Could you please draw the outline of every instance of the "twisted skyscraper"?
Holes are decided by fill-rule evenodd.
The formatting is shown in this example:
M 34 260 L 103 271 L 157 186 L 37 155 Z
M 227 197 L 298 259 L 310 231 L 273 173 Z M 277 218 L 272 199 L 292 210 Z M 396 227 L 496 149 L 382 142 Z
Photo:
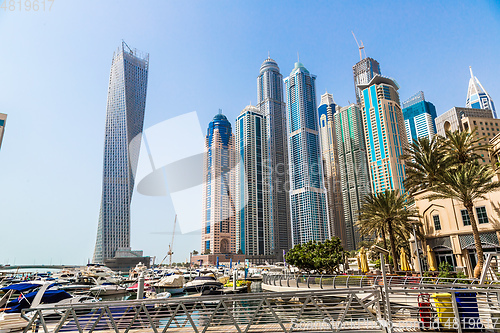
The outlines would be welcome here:
M 130 250 L 130 206 L 134 184 L 134 175 L 138 161 L 145 109 L 149 60 L 149 54 L 140 55 L 137 50 L 129 48 L 123 41 L 121 47 L 115 52 L 112 62 L 108 91 L 104 152 L 103 183 L 102 195 L 95 251 L 93 258 L 93 263 L 103 263 L 107 259 L 115 257 L 119 250 L 133 254 Z
M 291 248 L 290 215 L 290 211 L 288 189 L 288 165 L 285 105 L 283 95 L 283 78 L 276 62 L 272 58 L 267 58 L 261 66 L 258 78 L 258 107 L 260 111 L 266 118 L 266 131 L 268 155 L 268 159 L 267 164 L 270 169 L 270 209 L 271 213 L 270 220 L 270 226 L 271 242 L 274 254 L 281 258 L 283 252 Z

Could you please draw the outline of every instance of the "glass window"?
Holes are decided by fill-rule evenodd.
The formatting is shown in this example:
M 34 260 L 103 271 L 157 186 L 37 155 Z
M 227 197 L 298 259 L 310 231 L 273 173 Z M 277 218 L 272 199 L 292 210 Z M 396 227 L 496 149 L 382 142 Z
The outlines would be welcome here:
M 436 231 L 439 230 L 441 230 L 441 227 L 439 215 L 433 215 L 434 227 Z
M 464 226 L 468 226 L 471 225 L 470 220 L 470 218 L 467 210 L 466 209 L 462 209 L 464 210 L 461 210 L 461 212 L 463 223 Z
M 490 222 L 488 220 L 486 209 L 483 205 L 483 207 L 477 207 L 476 210 L 477 215 L 478 219 L 478 223 L 481 224 Z

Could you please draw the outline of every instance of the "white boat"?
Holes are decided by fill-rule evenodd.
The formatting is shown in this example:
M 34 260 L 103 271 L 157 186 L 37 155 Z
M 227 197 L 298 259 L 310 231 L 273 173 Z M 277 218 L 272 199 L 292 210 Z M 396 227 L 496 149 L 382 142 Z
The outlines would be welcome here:
M 109 283 L 103 283 L 103 284 L 93 287 L 89 290 L 93 295 L 100 296 L 116 295 L 125 294 L 127 293 L 127 289 L 124 287 L 115 284 Z
M 184 289 L 185 279 L 183 275 L 170 275 L 165 277 L 164 277 L 157 283 L 153 285 L 156 288 L 163 291 L 166 291 L 172 294 L 179 294 L 184 292 Z
M 195 279 L 185 284 L 184 289 L 187 292 L 203 292 L 201 291 L 206 290 L 210 289 L 213 290 L 218 289 L 222 289 L 223 285 L 222 283 L 216 280 L 214 276 L 200 276 L 193 278 Z

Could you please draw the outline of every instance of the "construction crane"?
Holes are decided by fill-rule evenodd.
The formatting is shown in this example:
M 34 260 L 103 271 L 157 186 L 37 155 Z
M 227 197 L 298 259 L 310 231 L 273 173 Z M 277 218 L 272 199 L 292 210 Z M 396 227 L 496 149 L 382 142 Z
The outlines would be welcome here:
M 360 62 L 363 58 L 362 55 L 362 51 L 361 51 L 362 49 L 365 55 L 365 59 L 366 57 L 366 52 L 364 50 L 364 46 L 362 41 L 360 39 L 361 45 L 359 44 L 355 35 L 353 31 L 351 31 L 354 38 L 357 44 L 359 50 L 360 60 Z
M 161 266 L 168 255 L 169 257 L 169 264 L 170 268 L 172 264 L 173 246 L 175 233 L 176 225 L 177 213 L 175 216 L 174 222 L 174 226 L 173 230 L 171 243 L 169 244 L 169 248 L 167 253 L 166 255 L 161 262 L 160 265 Z

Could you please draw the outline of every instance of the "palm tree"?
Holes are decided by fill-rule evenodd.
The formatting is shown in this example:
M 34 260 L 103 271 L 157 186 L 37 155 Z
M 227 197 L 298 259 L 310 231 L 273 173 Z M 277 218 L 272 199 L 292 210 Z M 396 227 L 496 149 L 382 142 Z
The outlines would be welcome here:
M 488 151 L 489 144 L 481 144 L 484 138 L 477 135 L 476 128 L 471 132 L 463 132 L 455 131 L 453 132 L 447 131 L 443 146 L 443 150 L 449 162 L 454 165 L 458 165 L 468 163 L 475 163 L 479 160 L 483 160 L 483 157 L 479 153 L 482 151 Z
M 482 199 L 487 201 L 486 194 L 500 189 L 500 181 L 492 181 L 493 173 L 489 166 L 484 165 L 480 165 L 476 162 L 462 164 L 445 171 L 441 177 L 442 182 L 437 182 L 432 188 L 433 193 L 427 196 L 430 200 L 439 199 L 454 199 L 460 202 L 467 209 L 472 229 L 478 260 L 477 264 L 474 270 L 474 277 L 479 278 L 484 265 L 483 251 L 476 221 L 473 210 L 474 206 L 474 201 Z
M 366 196 L 360 211 L 360 215 L 357 224 L 362 235 L 372 235 L 386 227 L 389 239 L 393 261 L 393 268 L 397 271 L 397 255 L 395 237 L 396 234 L 400 234 L 411 227 L 410 220 L 418 216 L 418 212 L 414 207 L 409 207 L 407 203 L 408 197 L 406 194 L 400 195 L 399 190 L 386 190 L 383 192 L 375 193 L 371 193 Z
M 444 148 L 444 141 L 442 137 L 438 136 L 434 136 L 431 141 L 426 137 L 422 137 L 415 140 L 409 147 L 401 157 L 405 162 L 405 168 L 406 178 L 404 182 L 405 189 L 411 194 L 421 191 L 427 190 L 439 181 L 440 176 L 449 165 L 450 160 L 446 158 L 446 154 Z

